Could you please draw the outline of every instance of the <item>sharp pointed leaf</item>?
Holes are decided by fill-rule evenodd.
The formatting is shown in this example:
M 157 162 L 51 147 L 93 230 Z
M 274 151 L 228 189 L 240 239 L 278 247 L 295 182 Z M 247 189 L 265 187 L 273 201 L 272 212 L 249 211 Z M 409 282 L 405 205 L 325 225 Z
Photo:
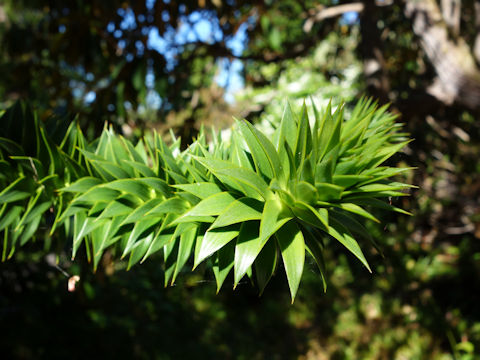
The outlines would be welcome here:
M 239 223 L 251 220 L 260 220 L 262 216 L 262 203 L 257 200 L 250 198 L 241 198 L 234 201 L 227 207 L 224 210 L 218 217 L 212 225 L 211 229 L 228 226 L 232 224 Z
M 277 265 L 277 247 L 275 241 L 270 240 L 266 242 L 266 243 L 260 252 L 255 262 L 255 270 L 257 282 L 260 290 L 260 294 L 262 294 L 267 284 L 274 273 Z
M 240 227 L 238 224 L 228 226 L 214 229 L 210 229 L 206 232 L 202 242 L 198 256 L 195 260 L 195 267 L 199 265 L 203 260 L 210 256 L 217 251 L 230 242 L 238 236 Z
M 217 254 L 217 258 L 213 268 L 214 273 L 217 285 L 217 293 L 219 292 L 226 278 L 230 272 L 234 265 L 235 247 L 235 243 L 231 242 L 219 250 Z
M 196 238 L 198 228 L 194 226 L 189 229 L 183 232 L 180 237 L 179 246 L 176 265 L 175 268 L 171 283 L 174 283 L 177 276 L 191 255 Z
M 305 256 L 305 244 L 303 235 L 299 227 L 293 220 L 287 223 L 277 231 L 276 236 L 279 245 L 288 282 L 293 303 L 297 292 L 303 271 Z
M 328 234 L 329 234 L 341 243 L 353 254 L 362 262 L 367 269 L 371 272 L 370 267 L 362 251 L 357 242 L 345 227 L 337 221 L 333 220 L 328 230 Z
M 249 221 L 243 223 L 240 228 L 240 232 L 237 241 L 235 249 L 234 283 L 234 289 L 251 266 L 255 260 L 262 248 L 262 244 L 259 235 L 258 223 Z
M 203 200 L 222 191 L 220 187 L 213 183 L 203 182 L 201 183 L 187 184 L 183 184 L 173 185 L 173 187 L 181 189 L 194 195 Z

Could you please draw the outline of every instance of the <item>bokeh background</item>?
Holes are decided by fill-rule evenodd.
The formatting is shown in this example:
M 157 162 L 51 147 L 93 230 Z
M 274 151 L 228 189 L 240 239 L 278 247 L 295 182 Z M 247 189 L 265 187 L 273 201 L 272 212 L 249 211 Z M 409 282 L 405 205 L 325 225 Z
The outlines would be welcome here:
M 309 259 L 295 303 L 291 306 L 286 281 L 281 275 L 272 280 L 261 298 L 247 281 L 234 290 L 226 288 L 216 296 L 213 274 L 186 271 L 174 287 L 164 289 L 162 263 L 155 258 L 127 272 L 124 264 L 106 254 L 96 274 L 84 258 L 70 263 L 68 243 L 58 257 L 45 246 L 49 241 L 29 244 L 0 267 L 0 354 L 5 359 L 125 358 L 151 359 L 480 359 L 480 58 L 480 2 L 471 0 L 257 1 L 220 0 L 66 1 L 4 0 L 0 2 L 0 110 L 26 99 L 44 120 L 56 114 L 73 121 L 74 115 L 92 140 L 108 121 L 118 132 L 135 139 L 155 130 L 167 136 L 170 129 L 182 137 L 182 146 L 186 147 L 202 125 L 228 130 L 233 116 L 246 118 L 261 127 L 278 120 L 286 98 L 296 107 L 311 95 L 318 105 L 345 100 L 349 109 L 362 95 L 372 96 L 382 104 L 388 103 L 415 140 L 390 162 L 417 167 L 402 180 L 418 186 L 408 198 L 391 200 L 414 215 L 377 214 L 383 224 L 368 226 L 384 250 L 384 259 L 373 249 L 364 249 L 374 272 L 370 274 L 332 242 L 325 254 L 329 273 L 328 292 L 324 293 L 315 265 Z M 67 292 L 68 276 L 81 275 L 75 292 Z

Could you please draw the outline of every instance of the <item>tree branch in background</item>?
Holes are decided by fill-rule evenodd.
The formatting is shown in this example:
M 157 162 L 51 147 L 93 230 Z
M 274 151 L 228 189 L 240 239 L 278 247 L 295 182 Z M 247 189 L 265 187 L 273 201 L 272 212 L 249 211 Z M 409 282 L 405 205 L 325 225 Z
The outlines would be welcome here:
M 458 36 L 460 33 L 460 28 L 461 6 L 461 0 L 441 0 L 441 8 L 443 17 L 445 22 L 450 30 L 454 36 Z
M 321 7 L 319 11 L 314 15 L 308 18 L 305 23 L 303 29 L 306 33 L 310 32 L 314 24 L 328 18 L 339 16 L 349 12 L 356 12 L 358 13 L 364 11 L 364 4 L 360 2 L 355 2 L 357 3 L 352 3 L 335 6 L 329 7 Z
M 475 29 L 477 34 L 475 39 L 474 48 L 474 55 L 477 62 L 480 63 L 480 0 L 476 0 L 474 5 L 475 15 Z
M 448 28 L 436 1 L 432 0 L 419 1 L 413 0 L 407 0 L 405 12 L 407 17 L 412 19 L 414 33 L 420 38 L 422 47 L 437 73 L 437 78 L 429 89 L 429 93 L 448 105 L 457 102 L 471 109 L 478 109 L 480 105 L 480 73 L 470 48 L 462 38 L 458 38 L 453 42 L 449 37 Z
M 480 35 L 477 35 L 473 52 L 460 35 L 460 26 L 461 4 L 460 0 L 441 0 L 441 9 L 435 0 L 418 1 L 414 0 L 405 0 L 405 15 L 412 20 L 414 33 L 420 38 L 422 47 L 435 70 L 437 75 L 427 92 L 447 105 L 457 102 L 471 109 L 478 109 L 480 105 L 480 71 L 475 61 L 480 61 Z M 381 48 L 381 42 L 376 24 L 375 8 L 387 4 L 369 0 L 351 3 L 330 7 L 319 7 L 317 12 L 308 17 L 303 27 L 304 32 L 309 33 L 312 29 L 314 24 L 328 18 L 339 16 L 349 12 L 356 12 L 361 14 L 360 20 L 362 36 L 361 51 L 364 62 L 365 75 L 371 92 L 378 98 L 388 101 L 387 95 L 389 90 L 388 76 L 382 71 L 384 60 Z M 480 34 L 480 1 L 475 1 L 475 22 Z M 454 35 L 455 40 L 450 39 L 450 34 Z
M 231 59 L 250 60 L 268 62 L 278 62 L 306 55 L 310 49 L 314 47 L 317 43 L 316 38 L 312 37 L 313 38 L 306 38 L 303 42 L 289 48 L 284 53 L 278 53 L 274 51 L 265 51 L 261 53 L 253 53 L 245 55 L 235 55 L 226 45 L 224 41 L 210 44 L 201 41 L 190 43 L 195 49 L 189 57 L 190 60 L 198 56 L 205 56 L 207 55 L 217 57 L 226 57 Z

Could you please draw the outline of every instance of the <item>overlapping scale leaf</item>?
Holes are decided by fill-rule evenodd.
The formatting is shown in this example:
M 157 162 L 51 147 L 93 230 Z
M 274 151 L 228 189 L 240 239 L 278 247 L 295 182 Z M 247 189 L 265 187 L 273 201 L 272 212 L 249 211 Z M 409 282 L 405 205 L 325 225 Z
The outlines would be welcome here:
M 75 150 L 82 138 L 75 123 L 68 125 L 64 119 L 50 119 L 45 123 L 41 123 L 28 106 L 19 102 L 6 111 L 0 119 L 0 162 L 2 166 L 0 180 L 0 231 L 3 239 L 2 254 L 2 260 L 10 258 L 18 247 L 24 245 L 34 238 L 38 237 L 47 240 L 50 236 L 49 231 L 57 214 L 56 210 L 63 205 L 56 190 L 61 187 L 64 183 L 85 175 L 85 171 L 79 163 L 80 159 Z M 48 135 L 46 128 L 51 129 Z
M 370 270 L 363 243 L 381 249 L 363 226 L 363 221 L 378 221 L 371 211 L 377 208 L 409 214 L 385 201 L 388 197 L 405 195 L 410 186 L 389 180 L 409 168 L 390 168 L 382 164 L 409 142 L 385 107 L 379 108 L 370 99 L 361 99 L 345 120 L 345 104 L 319 110 L 313 106 L 313 118 L 305 107 L 296 115 L 288 103 L 272 137 L 268 137 L 247 121 L 237 120 L 230 141 L 223 141 L 219 133 L 213 131 L 211 137 L 202 129 L 197 139 L 184 151 L 180 151 L 180 139 L 173 137 L 169 145 L 156 133 L 134 144 L 106 126 L 98 139 L 89 144 L 75 123 L 61 127 L 62 121 L 51 122 L 47 127 L 25 106 L 18 104 L 6 112 L 0 120 L 0 228 L 4 241 L 2 251 L 3 259 L 12 256 L 16 248 L 39 236 L 65 236 L 72 243 L 73 257 L 83 248 L 95 269 L 105 251 L 115 248 L 118 255 L 127 259 L 129 268 L 157 253 L 162 254 L 166 285 L 173 283 L 185 268 L 211 265 L 218 291 L 231 275 L 234 287 L 247 275 L 256 282 L 262 293 L 279 266 L 284 268 L 293 301 L 299 288 L 306 254 L 314 258 L 326 289 L 326 271 L 323 259 L 324 249 L 335 241 Z M 35 129 L 17 132 L 13 124 L 20 120 L 22 129 Z

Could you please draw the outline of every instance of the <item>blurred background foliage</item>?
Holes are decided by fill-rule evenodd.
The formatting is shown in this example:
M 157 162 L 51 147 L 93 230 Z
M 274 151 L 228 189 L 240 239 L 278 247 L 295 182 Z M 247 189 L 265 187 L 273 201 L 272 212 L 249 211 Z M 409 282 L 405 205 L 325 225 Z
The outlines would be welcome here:
M 38 244 L 29 245 L 12 260 L 0 265 L 0 345 L 6 358 L 35 359 L 100 357 L 177 359 L 186 358 L 261 359 L 480 359 L 480 121 L 480 77 L 479 2 L 471 0 L 292 1 L 230 1 L 208 0 L 182 1 L 59 1 L 7 0 L 0 2 L 0 108 L 6 108 L 19 99 L 27 99 L 45 120 L 53 115 L 77 117 L 92 139 L 107 121 L 126 136 L 139 137 L 153 128 L 165 134 L 169 128 L 182 137 L 185 147 L 203 124 L 227 129 L 234 114 L 266 127 L 281 114 L 281 103 L 287 96 L 295 107 L 310 95 L 322 106 L 331 96 L 337 103 L 343 97 L 349 105 L 364 94 L 373 96 L 399 114 L 415 141 L 390 162 L 418 167 L 403 180 L 420 186 L 407 198 L 391 200 L 415 215 L 376 214 L 385 225 L 368 227 L 382 245 L 385 259 L 372 248 L 365 252 L 375 273 L 371 275 L 331 244 L 326 261 L 330 272 L 328 293 L 324 294 L 314 263 L 309 264 L 294 305 L 290 305 L 287 283 L 277 276 L 260 298 L 248 282 L 216 296 L 213 274 L 192 273 L 181 277 L 176 287 L 164 289 L 162 268 L 153 260 L 126 272 L 125 265 L 104 257 L 102 267 L 94 274 L 84 258 L 70 264 L 68 243 L 58 258 Z M 67 277 L 76 274 L 81 277 L 75 292 L 67 292 Z

